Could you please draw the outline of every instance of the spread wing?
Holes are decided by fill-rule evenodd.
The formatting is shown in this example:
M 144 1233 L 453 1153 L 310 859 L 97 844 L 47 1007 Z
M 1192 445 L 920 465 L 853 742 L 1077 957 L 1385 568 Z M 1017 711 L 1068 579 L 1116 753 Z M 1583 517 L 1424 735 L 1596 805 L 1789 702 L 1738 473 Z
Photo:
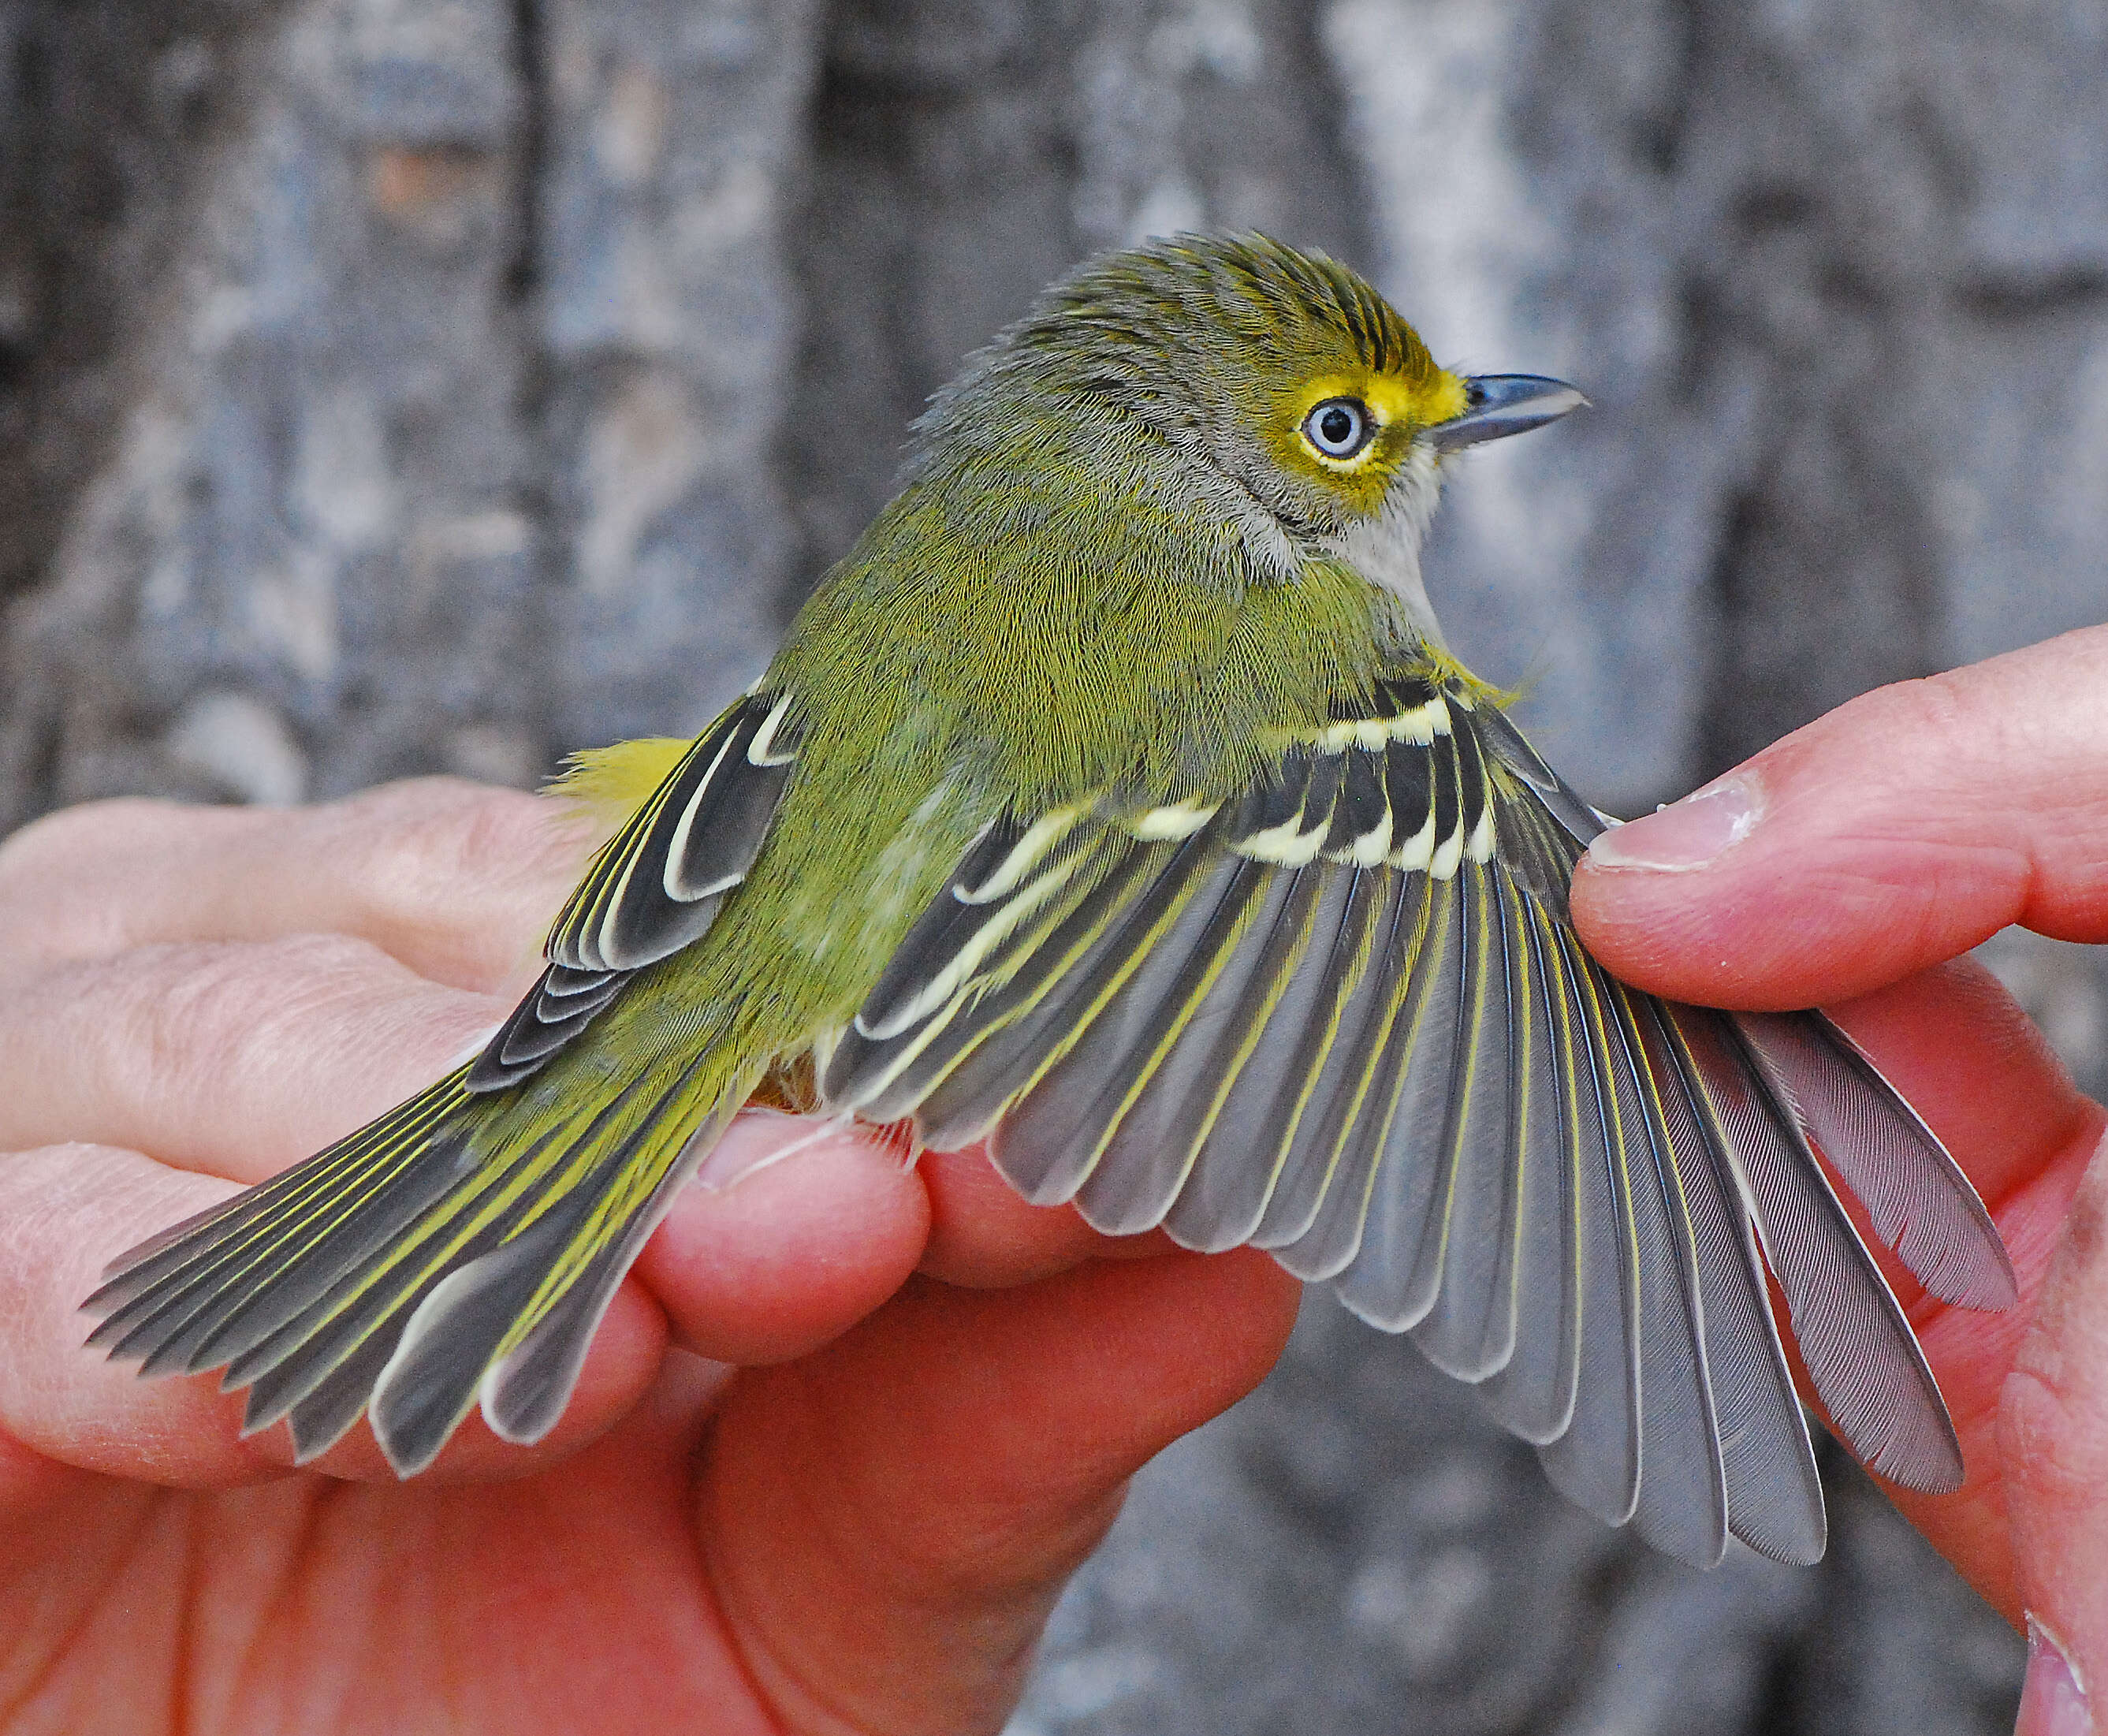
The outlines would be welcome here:
M 1583 1505 L 1686 1560 L 1717 1561 L 1731 1533 L 1781 1560 L 1814 1560 L 1824 1543 L 1820 1486 L 1765 1283 L 1775 1273 L 1813 1383 L 1844 1435 L 1876 1469 L 1913 1487 L 1952 1488 L 1962 1474 L 1955 1432 L 1911 1328 L 1809 1146 L 1811 1133 L 1909 1267 L 1943 1297 L 1982 1306 L 2011 1300 L 2011 1269 L 1980 1201 L 1935 1139 L 1844 1036 L 1817 1013 L 1742 1018 L 1662 1002 L 1616 983 L 1579 948 L 1564 897 L 1574 862 L 1605 822 L 1553 773 L 1499 712 L 1460 686 L 1404 674 L 1327 728 L 1286 743 L 1268 773 L 1235 800 L 1134 809 L 1090 802 L 991 827 L 912 930 L 822 1071 L 828 1104 L 881 1121 L 912 1114 L 924 1143 L 948 1149 L 988 1134 L 995 1164 L 1033 1202 L 1073 1202 L 1094 1226 L 1119 1234 L 1157 1227 L 1197 1250 L 1253 1243 L 1478 1388 L 1495 1418 L 1537 1446 L 1554 1482 Z
M 613 1001 L 637 971 L 698 940 L 712 924 L 726 895 L 744 879 L 757 856 L 795 764 L 802 733 L 789 694 L 762 693 L 737 701 L 682 755 L 672 771 L 600 851 L 552 927 L 546 947 L 549 967 L 478 1057 L 466 1080 L 471 1091 L 503 1090 L 539 1071 Z

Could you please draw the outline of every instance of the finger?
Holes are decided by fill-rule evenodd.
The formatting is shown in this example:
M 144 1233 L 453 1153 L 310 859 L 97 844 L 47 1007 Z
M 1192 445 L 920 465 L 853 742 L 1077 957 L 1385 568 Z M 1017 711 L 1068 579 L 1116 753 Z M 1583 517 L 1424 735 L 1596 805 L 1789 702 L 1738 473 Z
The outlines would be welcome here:
M 61 1463 L 180 1485 L 255 1480 L 273 1468 L 236 1441 L 226 1404 L 204 1382 L 144 1382 L 82 1347 L 89 1323 L 76 1311 L 107 1260 L 124 1245 L 234 1192 L 226 1183 L 164 1170 L 137 1153 L 77 1144 L 0 1157 L 0 1426 L 24 1446 Z
M 2108 1141 L 2095 1150 L 2073 1202 L 2065 1231 L 2002 1397 L 2001 1423 L 2018 1580 L 2030 1635 L 2030 1658 L 2020 1725 L 2023 1736 L 2058 1736 L 2095 1727 L 2083 1715 L 2108 1680 Z
M 930 1198 L 930 1231 L 919 1269 L 948 1284 L 970 1287 L 1002 1287 L 1038 1281 L 1093 1259 L 1150 1257 L 1170 1252 L 1174 1246 L 1159 1231 L 1122 1237 L 1108 1236 L 1090 1227 L 1072 1206 L 1039 1206 L 1025 1201 L 997 1171 L 980 1145 L 955 1152 L 925 1152 L 917 1165 Z
M 221 1180 L 167 1170 L 137 1153 L 97 1146 L 72 1145 L 11 1155 L 0 1160 L 0 1431 L 22 1447 L 60 1464 L 154 1484 L 198 1487 L 250 1482 L 291 1468 L 293 1446 L 282 1423 L 245 1441 L 240 1436 L 241 1395 L 218 1391 L 217 1374 L 148 1379 L 84 1346 L 88 1323 L 78 1310 L 111 1257 L 155 1229 L 214 1204 L 235 1190 Z M 521 1476 L 545 1467 L 612 1425 L 651 1384 L 667 1342 L 664 1318 L 640 1287 L 625 1286 L 594 1342 L 572 1405 L 552 1436 L 531 1449 L 505 1444 L 472 1417 L 427 1476 L 444 1479 Z M 394 1479 L 365 1425 L 313 1463 L 316 1470 L 372 1481 Z
M 1671 809 L 1609 832 L 1590 848 L 1573 882 L 1574 916 L 1591 951 L 1621 978 L 1671 998 L 1735 1007 L 1790 1008 L 1849 998 L 1964 951 L 2011 923 L 2072 940 L 2108 940 L 2108 727 L 2098 697 L 2108 683 L 2108 627 L 2087 630 L 1972 667 L 1870 693 L 1812 724 Z
M 1999 1426 L 2001 1394 L 2034 1314 L 2089 1153 L 2101 1136 L 2098 1114 L 2047 1157 L 2038 1173 L 2011 1191 L 1994 1214 L 2015 1268 L 2020 1295 L 2015 1308 L 1990 1314 L 1926 1302 L 1912 1312 L 1921 1342 L 1952 1412 L 1968 1473 L 1963 1488 L 1947 1495 L 1930 1495 L 1890 1486 L 1895 1504 L 1986 1599 L 2018 1625 L 2021 1612 L 2008 1509 L 2009 1473 Z
M 78 1139 L 140 1150 L 175 1166 L 255 1181 L 353 1130 L 432 1080 L 491 1031 L 507 1009 L 500 999 L 433 984 L 367 941 L 320 934 L 266 942 L 160 946 L 59 967 L 29 992 L 0 995 L 0 1053 L 8 1056 L 9 1089 L 0 1100 L 0 1150 Z
M 1996 1315 L 1945 1307 L 1925 1295 L 1915 1279 L 1874 1240 L 1861 1212 L 1856 1214 L 1892 1285 L 1910 1310 L 1960 1435 L 1969 1478 L 1961 1490 L 1938 1498 L 1891 1488 L 1895 1500 L 1989 1600 L 2018 1618 L 1998 1436 L 1998 1398 L 2057 1238 L 2077 1175 L 2099 1133 L 2102 1111 L 2076 1090 L 2067 1071 L 1998 981 L 1972 960 L 1957 960 L 1831 1010 L 1935 1130 L 1991 1207 L 2015 1265 L 2020 1298 L 2014 1308 Z
M 714 1360 L 748 1365 L 787 1359 L 829 1341 L 887 1301 L 914 1270 L 968 1287 L 1010 1287 L 1035 1282 L 1096 1258 L 1140 1258 L 1169 1251 L 1160 1235 L 1110 1238 L 1089 1228 L 1072 1209 L 1031 1206 L 1002 1180 L 978 1148 L 956 1153 L 924 1153 L 911 1169 L 902 1146 L 883 1130 L 751 1108 L 739 1116 L 705 1162 L 702 1174 L 714 1184 L 685 1188 L 639 1260 L 637 1272 L 667 1314 L 678 1343 Z
M 787 1727 L 892 1732 L 996 1729 L 1019 1690 L 1033 1640 L 1065 1579 L 1104 1532 L 1128 1477 L 1154 1453 L 1250 1390 L 1278 1355 L 1293 1319 L 1299 1287 L 1263 1254 L 1245 1251 L 1092 1264 L 1025 1289 L 967 1292 L 919 1278 L 872 1319 L 813 1358 L 740 1376 L 729 1390 L 710 1436 L 697 1505 L 709 1571 L 757 1683 Z
M 7 970 L 69 959 L 106 958 L 136 946 L 183 940 L 258 940 L 328 931 L 363 936 L 430 979 L 472 989 L 495 990 L 520 974 L 583 865 L 588 841 L 572 808 L 517 792 L 432 777 L 389 785 L 340 802 L 306 809 L 204 808 L 133 800 L 85 805 L 38 820 L 0 844 L 0 931 L 11 937 Z
M 2014 1189 L 2031 1182 L 2083 1129 L 2097 1109 L 2076 1087 L 2066 1067 L 2001 982 L 1974 959 L 1956 959 L 1828 1010 L 1941 1139 L 1988 1205 L 1995 1209 Z
M 893 1146 L 869 1130 L 843 1127 L 767 1110 L 750 1110 L 739 1116 L 706 1161 L 704 1174 L 723 1178 L 719 1185 L 684 1188 L 640 1256 L 635 1274 L 665 1312 L 677 1342 L 714 1360 L 745 1364 L 780 1360 L 802 1354 L 833 1338 L 886 1301 L 912 1274 L 923 1251 L 930 1214 L 922 1184 Z

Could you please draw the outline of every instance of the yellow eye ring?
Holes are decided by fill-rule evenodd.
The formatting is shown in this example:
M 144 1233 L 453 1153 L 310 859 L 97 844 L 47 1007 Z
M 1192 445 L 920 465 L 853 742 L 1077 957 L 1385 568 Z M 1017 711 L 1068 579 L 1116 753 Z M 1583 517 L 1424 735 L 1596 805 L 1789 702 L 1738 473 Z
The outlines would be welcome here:
M 1311 408 L 1300 424 L 1301 435 L 1318 457 L 1332 465 L 1351 464 L 1362 456 L 1374 439 L 1379 426 L 1375 413 L 1363 399 L 1349 395 L 1340 395 L 1323 399 Z

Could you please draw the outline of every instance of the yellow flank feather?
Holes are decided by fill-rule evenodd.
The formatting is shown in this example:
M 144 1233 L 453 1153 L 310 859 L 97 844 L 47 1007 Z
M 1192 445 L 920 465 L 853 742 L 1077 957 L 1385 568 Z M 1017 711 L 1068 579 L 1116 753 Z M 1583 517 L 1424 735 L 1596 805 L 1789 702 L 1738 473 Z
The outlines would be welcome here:
M 1487 682 L 1467 669 L 1445 647 L 1429 646 L 1426 652 L 1429 679 L 1437 685 L 1465 689 L 1475 701 L 1504 710 L 1525 697 L 1528 688 L 1522 687 L 1504 688 Z
M 601 830 L 610 829 L 628 818 L 657 789 L 691 745 L 690 738 L 646 737 L 570 755 L 562 770 L 544 786 L 543 793 L 569 803 Z

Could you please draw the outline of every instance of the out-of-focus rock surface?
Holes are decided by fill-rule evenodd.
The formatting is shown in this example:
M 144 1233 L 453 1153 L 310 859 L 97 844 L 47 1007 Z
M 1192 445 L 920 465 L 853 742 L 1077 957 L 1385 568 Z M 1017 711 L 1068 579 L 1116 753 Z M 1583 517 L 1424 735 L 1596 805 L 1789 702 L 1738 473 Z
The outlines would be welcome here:
M 1596 800 L 1628 810 L 1666 797 L 1854 692 L 2102 619 L 2108 601 L 2108 13 L 2066 0 L 182 0 L 162 7 L 0 0 L 0 815 L 121 791 L 289 801 L 434 768 L 529 783 L 565 749 L 631 732 L 691 729 L 756 671 L 791 608 L 885 495 L 906 426 L 926 394 L 1050 277 L 1088 250 L 1181 226 L 1257 226 L 1367 264 L 1448 359 L 1574 377 L 1595 410 L 1464 467 L 1430 556 L 1430 583 L 1457 645 L 1490 678 L 1527 687 L 1526 721 Z M 1738 1556 L 1708 1576 L 1657 1560 L 1564 1506 L 1464 1391 L 1314 1297 L 1287 1361 L 1255 1400 L 1166 1455 L 1061 1610 L 1016 1732 L 1976 1732 L 2010 1720 L 2019 1646 L 1849 1468 L 1832 1464 L 1833 1550 L 1806 1573 Z M 2096 1092 L 2108 1084 L 2108 973 L 2083 950 L 2011 935 L 1985 951 Z

